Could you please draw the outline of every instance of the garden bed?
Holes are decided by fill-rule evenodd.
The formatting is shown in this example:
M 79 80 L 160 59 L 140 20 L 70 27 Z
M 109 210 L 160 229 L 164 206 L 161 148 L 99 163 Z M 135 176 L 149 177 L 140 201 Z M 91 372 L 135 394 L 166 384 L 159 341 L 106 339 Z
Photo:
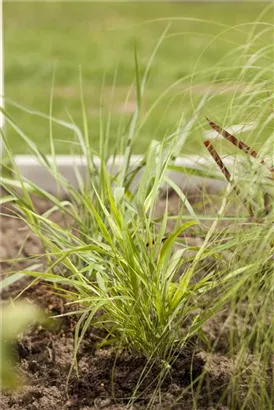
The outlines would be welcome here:
M 67 379 L 72 360 L 74 343 L 73 339 L 77 316 L 67 316 L 57 320 L 57 325 L 50 330 L 40 325 L 32 327 L 18 339 L 15 348 L 18 360 L 18 368 L 25 384 L 15 392 L 2 392 L 2 410 L 32 410 L 73 409 L 89 410 L 96 409 L 119 410 L 126 409 L 132 395 L 147 362 L 143 357 L 132 355 L 125 351 L 119 352 L 110 347 L 97 349 L 97 344 L 104 335 L 91 327 L 86 333 L 78 354 L 79 368 L 78 376 L 73 372 L 67 385 Z M 229 349 L 228 342 L 229 327 L 223 328 L 229 312 L 224 311 L 204 325 L 205 334 L 211 342 L 218 341 L 214 353 L 209 352 L 203 343 L 193 338 L 178 356 L 167 377 L 161 384 L 161 388 L 157 390 L 159 367 L 156 361 L 146 375 L 138 391 L 138 395 L 131 409 L 145 409 L 150 402 L 152 409 L 193 409 L 193 394 L 197 403 L 197 409 L 228 409 L 229 407 L 218 405 L 220 398 L 227 388 L 231 377 L 233 364 L 228 354 Z M 1 262 L 2 273 L 22 270 L 35 261 L 35 256 L 44 252 L 40 242 L 20 220 L 13 218 L 11 205 L 4 206 L 2 211 L 7 215 L 2 217 L 1 226 L 1 259 L 18 259 L 16 262 Z M 52 316 L 68 312 L 69 308 L 62 297 L 56 295 L 45 283 L 39 282 L 28 288 L 22 295 L 28 302 L 37 304 Z M 2 291 L 2 304 L 20 293 L 30 283 L 30 279 L 24 278 Z M 193 392 L 189 387 L 192 379 L 205 373 L 206 375 L 198 390 Z M 176 214 L 179 202 L 177 195 L 171 194 L 169 201 L 169 211 Z M 36 199 L 34 202 L 39 212 L 42 213 L 51 206 L 46 200 Z M 61 226 L 64 222 L 60 213 L 56 212 L 50 217 Z M 193 205 L 201 203 L 201 196 L 196 193 L 189 197 Z M 218 205 L 216 199 L 209 202 L 208 211 L 215 213 L 213 204 Z M 165 200 L 159 202 L 159 214 L 164 206 Z M 246 388 L 243 375 L 242 386 L 243 398 Z M 193 241 L 190 235 L 186 240 Z

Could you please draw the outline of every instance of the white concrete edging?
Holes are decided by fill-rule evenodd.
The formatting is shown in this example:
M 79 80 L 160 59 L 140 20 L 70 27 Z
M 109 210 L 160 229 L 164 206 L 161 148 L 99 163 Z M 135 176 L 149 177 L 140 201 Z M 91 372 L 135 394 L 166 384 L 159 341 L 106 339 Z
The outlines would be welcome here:
M 52 193 L 57 193 L 56 181 L 47 168 L 39 163 L 38 159 L 34 157 L 25 155 L 20 156 L 15 156 L 15 162 L 18 170 L 23 177 L 37 185 L 41 188 Z M 83 178 L 87 170 L 87 163 L 85 158 L 81 156 L 60 155 L 55 157 L 55 162 L 61 175 L 67 179 L 69 183 L 75 187 L 79 186 L 75 170 L 77 167 L 77 171 Z M 185 189 L 196 187 L 200 187 L 204 185 L 211 190 L 218 191 L 226 185 L 225 179 L 221 180 L 188 175 L 180 172 L 171 170 L 168 175 L 176 184 Z M 180 157 L 176 158 L 174 165 L 191 169 L 205 170 L 208 169 L 213 170 L 217 169 L 215 162 L 210 158 L 204 158 L 196 156 L 189 156 L 187 157 Z M 123 165 L 123 156 L 117 156 L 114 161 L 111 157 L 108 162 L 108 167 L 109 171 L 115 173 Z M 136 155 L 131 156 L 131 164 L 134 168 L 142 160 L 142 156 Z M 223 161 L 227 165 L 233 165 L 233 160 L 228 158 Z M 100 162 L 98 157 L 94 157 L 94 163 L 99 166 Z M 140 177 L 140 173 L 133 182 L 135 186 L 140 178 Z M 53 157 L 47 156 L 49 162 L 53 162 Z

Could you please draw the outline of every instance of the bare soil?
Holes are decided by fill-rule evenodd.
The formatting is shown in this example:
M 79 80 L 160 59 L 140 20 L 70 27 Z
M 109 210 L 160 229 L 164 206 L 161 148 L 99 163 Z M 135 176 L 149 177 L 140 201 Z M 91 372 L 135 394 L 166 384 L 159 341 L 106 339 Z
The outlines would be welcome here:
M 33 326 L 19 337 L 13 349 L 18 359 L 18 369 L 25 383 L 16 391 L 2 391 L 1 410 L 53 410 L 66 409 L 93 410 L 97 409 L 116 410 L 126 410 L 146 362 L 143 357 L 132 355 L 125 351 L 118 352 L 110 348 L 96 348 L 102 334 L 93 328 L 88 329 L 80 348 L 78 358 L 79 362 L 78 375 L 73 371 L 69 380 L 67 380 L 72 360 L 74 331 L 78 316 L 73 315 L 56 320 L 56 326 L 50 329 L 40 326 Z M 219 351 L 212 354 L 207 353 L 205 348 L 195 340 L 191 341 L 179 355 L 157 394 L 155 392 L 160 368 L 156 362 L 145 376 L 138 391 L 138 396 L 130 409 L 145 409 L 150 402 L 152 409 L 193 410 L 193 393 L 188 388 L 193 377 L 199 377 L 205 370 L 207 374 L 206 381 L 194 393 L 198 410 L 228 410 L 229 407 L 218 405 L 219 399 L 227 387 L 232 367 L 230 359 L 226 354 L 225 337 Z M 1 211 L 7 215 L 1 217 L 1 264 L 2 276 L 9 271 L 19 271 L 32 262 L 34 257 L 43 252 L 40 242 L 19 219 L 14 218 L 12 208 L 4 205 Z M 42 281 L 26 289 L 22 296 L 29 303 L 34 303 L 40 306 L 51 315 L 58 315 L 68 311 L 65 301 L 57 295 Z M 2 303 L 6 303 L 29 284 L 29 279 L 23 279 L 2 291 Z M 218 331 L 224 322 L 224 317 L 221 315 L 207 325 L 206 332 L 212 340 L 220 336 Z M 43 212 L 51 206 L 47 201 L 36 199 L 35 203 L 39 212 Z M 62 225 L 62 220 L 58 212 L 51 217 Z M 178 202 L 176 198 L 170 199 L 175 211 Z M 7 259 L 19 259 L 11 263 Z

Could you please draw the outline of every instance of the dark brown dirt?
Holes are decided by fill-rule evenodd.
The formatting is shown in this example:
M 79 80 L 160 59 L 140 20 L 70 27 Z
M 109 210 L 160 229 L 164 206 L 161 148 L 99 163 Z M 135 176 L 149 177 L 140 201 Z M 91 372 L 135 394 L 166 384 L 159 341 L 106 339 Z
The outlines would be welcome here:
M 88 330 L 81 345 L 78 356 L 78 376 L 73 371 L 69 380 L 67 380 L 73 356 L 73 338 L 77 315 L 55 319 L 57 325 L 50 329 L 39 326 L 33 326 L 18 339 L 14 349 L 18 359 L 18 370 L 25 383 L 16 392 L 2 391 L 1 410 L 77 410 L 87 410 L 104 409 L 109 410 L 146 409 L 150 403 L 152 409 L 193 410 L 193 394 L 188 388 L 193 377 L 197 377 L 207 370 L 207 383 L 202 384 L 200 389 L 195 392 L 198 410 L 228 410 L 229 407 L 219 406 L 218 402 L 228 383 L 232 367 L 230 359 L 223 354 L 209 355 L 194 341 L 181 352 L 162 383 L 160 389 L 156 390 L 160 366 L 156 363 L 145 374 L 133 405 L 129 406 L 130 401 L 146 363 L 145 359 L 125 352 L 116 352 L 109 348 L 98 349 L 96 345 L 102 336 L 99 331 L 92 328 Z M 1 210 L 6 214 L 1 221 L 1 263 L 2 275 L 9 271 L 19 271 L 36 259 L 30 259 L 43 252 L 40 242 L 19 219 L 13 217 L 12 207 L 6 206 Z M 58 315 L 68 311 L 65 301 L 59 296 L 53 294 L 51 289 L 41 282 L 27 289 L 23 295 L 27 302 L 39 305 L 50 315 Z M 15 296 L 28 284 L 29 280 L 23 279 L 2 292 L 2 304 Z M 46 201 L 36 200 L 37 209 L 42 213 L 50 206 Z M 210 325 L 206 331 L 214 339 L 216 330 L 221 325 L 215 322 L 211 330 Z M 57 213 L 52 216 L 56 222 L 63 223 Z M 8 262 L 10 258 L 20 260 Z M 176 197 L 173 204 L 176 208 Z M 222 316 L 220 322 L 224 321 Z
M 89 410 L 94 409 L 121 410 L 126 408 L 143 370 L 146 365 L 146 360 L 142 357 L 131 355 L 127 352 L 116 352 L 109 348 L 97 349 L 96 344 L 101 336 L 96 330 L 91 328 L 87 333 L 79 350 L 78 359 L 79 376 L 73 373 L 68 383 L 68 388 L 66 392 L 66 384 L 73 354 L 73 336 L 77 317 L 66 317 L 59 320 L 57 326 L 52 329 L 47 329 L 42 326 L 34 326 L 18 338 L 15 350 L 18 360 L 18 369 L 25 384 L 17 392 L 3 392 L 1 404 L 3 410 L 17 410 L 21 409 L 32 410 L 74 409 Z M 206 363 L 206 355 L 201 352 L 195 352 L 195 346 L 189 346 L 179 356 L 161 387 L 161 400 L 156 393 L 152 409 L 192 409 L 192 398 L 190 392 L 183 392 L 190 384 L 190 369 L 192 365 L 192 377 L 196 377 L 201 374 Z M 66 312 L 66 307 L 63 300 L 56 296 L 43 284 L 37 284 L 26 291 L 25 298 L 30 303 L 34 302 L 45 308 L 47 312 L 54 315 Z M 138 393 L 140 395 L 132 409 L 145 409 L 155 393 L 160 368 L 156 363 L 144 377 Z M 210 402 L 214 403 L 218 397 L 219 383 L 218 378 L 222 373 L 222 384 L 226 376 L 222 366 L 223 358 L 220 358 L 220 364 L 216 358 L 216 367 L 212 372 L 213 377 L 211 381 L 214 385 L 215 392 L 212 398 L 202 396 L 200 409 L 211 409 Z M 20 288 L 13 285 L 12 292 L 4 294 L 4 298 L 14 296 Z

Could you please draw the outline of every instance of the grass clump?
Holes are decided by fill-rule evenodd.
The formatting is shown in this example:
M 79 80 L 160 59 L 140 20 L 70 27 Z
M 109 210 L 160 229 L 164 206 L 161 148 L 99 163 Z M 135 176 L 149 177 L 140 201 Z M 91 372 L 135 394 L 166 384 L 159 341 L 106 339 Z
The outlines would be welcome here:
M 261 97 L 263 68 L 251 82 L 255 89 L 249 95 L 248 104 L 243 104 L 244 92 L 235 93 L 234 97 L 222 112 L 222 127 L 210 120 L 209 125 L 225 140 L 233 143 L 234 169 L 230 170 L 223 162 L 222 142 L 205 141 L 205 145 L 227 180 L 227 188 L 212 205 L 213 215 L 198 214 L 184 191 L 171 180 L 168 173 L 170 169 L 185 172 L 173 163 L 191 134 L 201 128 L 199 121 L 213 97 L 207 93 L 197 104 L 193 115 L 182 117 L 176 130 L 165 135 L 161 142 L 152 139 L 143 157 L 138 159 L 132 155 L 135 143 L 146 117 L 142 117 L 143 97 L 153 59 L 165 36 L 165 30 L 152 55 L 142 78 L 139 73 L 139 62 L 135 52 L 136 88 L 136 109 L 114 148 L 110 144 L 111 113 L 105 118 L 102 110 L 100 116 L 100 140 L 98 152 L 94 150 L 90 142 L 86 109 L 82 98 L 83 131 L 72 122 L 68 123 L 54 118 L 52 114 L 52 99 L 50 106 L 50 143 L 52 160 L 45 156 L 9 115 L 5 113 L 8 124 L 17 133 L 55 181 L 58 193 L 55 197 L 24 178 L 18 170 L 7 137 L 3 136 L 13 178 L 2 176 L 1 182 L 10 196 L 3 201 L 12 201 L 16 216 L 24 219 L 44 245 L 46 262 L 42 273 L 33 268 L 23 272 L 33 278 L 50 283 L 54 292 L 62 295 L 73 308 L 67 315 L 79 314 L 75 332 L 74 364 L 77 368 L 77 351 L 89 327 L 94 326 L 104 331 L 98 347 L 111 346 L 140 354 L 148 359 L 159 361 L 166 374 L 190 340 L 212 353 L 220 354 L 220 340 L 225 336 L 225 348 L 231 370 L 218 399 L 232 409 L 268 408 L 273 399 L 271 380 L 273 368 L 273 314 L 272 310 L 274 295 L 273 234 L 273 164 L 264 156 L 271 151 L 271 135 L 260 153 L 249 147 L 249 142 L 226 131 L 226 123 L 249 119 L 245 110 L 251 103 L 253 115 L 260 112 L 261 104 L 266 103 L 262 114 L 252 129 L 256 136 L 256 144 L 265 137 L 273 120 L 273 114 L 269 106 L 269 96 Z M 86 163 L 86 175 L 75 169 L 78 187 L 73 186 L 58 170 L 53 132 L 53 123 L 73 131 L 77 138 L 74 144 L 81 152 Z M 205 332 L 204 325 L 215 320 L 219 313 L 224 314 L 224 326 L 219 326 L 217 336 L 213 338 Z M 172 187 L 179 197 L 180 205 L 175 216 L 170 215 L 168 206 L 169 198 L 168 187 Z M 36 211 L 32 195 L 48 199 L 53 207 L 41 215 Z M 190 389 L 204 390 L 207 380 L 207 369 L 205 365 L 203 376 L 191 381 Z M 62 225 L 54 223 L 50 216 L 57 210 L 63 215 Z M 206 177 L 214 175 L 215 171 L 199 169 L 190 173 Z M 185 238 L 189 235 L 200 240 L 200 245 L 188 245 Z M 165 198 L 164 213 L 157 215 L 157 203 Z M 247 81 L 250 71 L 243 67 L 242 74 Z M 116 161 L 121 153 L 124 157 L 123 165 Z M 212 198 L 203 197 L 203 212 L 206 201 Z M 231 71 L 220 70 L 224 74 L 233 73 L 233 66 Z M 261 54 L 256 53 L 256 65 Z
M 148 357 L 158 357 L 166 360 L 173 349 L 180 347 L 194 334 L 201 325 L 203 318 L 196 314 L 191 324 L 183 329 L 190 313 L 197 310 L 197 294 L 206 292 L 216 285 L 216 280 L 210 272 L 199 284 L 191 282 L 194 271 L 186 269 L 184 273 L 179 273 L 183 260 L 192 261 L 187 255 L 188 247 L 184 245 L 174 253 L 175 242 L 192 226 L 197 224 L 197 220 L 182 223 L 180 216 L 172 228 L 168 228 L 168 214 L 167 209 L 160 221 L 155 218 L 155 209 L 165 178 L 167 169 L 175 153 L 176 145 L 168 138 L 165 143 L 153 142 L 143 161 L 142 173 L 134 190 L 130 191 L 129 183 L 133 173 L 140 169 L 140 164 L 127 170 L 121 169 L 114 175 L 109 173 L 103 159 L 93 175 L 93 181 L 78 192 L 74 189 L 71 202 L 55 200 L 54 210 L 58 208 L 65 216 L 70 217 L 70 227 L 62 228 L 50 221 L 50 211 L 43 215 L 38 215 L 35 211 L 26 183 L 22 181 L 23 194 L 11 191 L 16 200 L 14 205 L 20 216 L 24 217 L 31 228 L 41 240 L 47 252 L 48 267 L 43 275 L 29 271 L 28 274 L 53 283 L 56 290 L 62 285 L 70 285 L 70 290 L 64 296 L 82 306 L 76 340 L 77 348 L 89 324 L 106 329 L 107 335 L 102 344 L 113 344 L 131 349 Z M 31 192 L 49 198 L 49 194 L 31 185 Z M 5 178 L 5 186 L 10 192 L 12 183 Z
M 73 365 L 77 366 L 77 352 L 87 330 L 93 325 L 102 331 L 98 347 L 110 346 L 134 352 L 160 364 L 165 377 L 189 342 L 197 340 L 212 354 L 219 354 L 220 341 L 225 335 L 226 349 L 231 370 L 224 389 L 220 394 L 220 402 L 228 404 L 232 408 L 249 409 L 255 404 L 267 409 L 273 398 L 271 383 L 271 372 L 273 356 L 273 305 L 274 291 L 273 282 L 274 262 L 273 258 L 274 232 L 272 166 L 261 157 L 252 159 L 249 172 L 241 177 L 241 169 L 231 172 L 226 190 L 219 199 L 218 212 L 213 218 L 204 214 L 197 214 L 184 192 L 169 179 L 168 170 L 173 168 L 179 142 L 175 135 L 170 135 L 162 142 L 152 141 L 144 157 L 137 160 L 132 156 L 128 139 L 126 154 L 127 162 L 119 166 L 115 158 L 109 156 L 105 147 L 99 155 L 99 161 L 89 156 L 86 178 L 78 174 L 79 188 L 75 188 L 59 173 L 55 165 L 37 151 L 40 160 L 56 178 L 60 193 L 60 200 L 22 177 L 12 162 L 16 179 L 2 177 L 2 184 L 9 193 L 17 217 L 24 219 L 32 230 L 40 239 L 45 249 L 46 267 L 42 273 L 32 269 L 22 272 L 35 280 L 47 281 L 55 293 L 62 295 L 73 308 L 67 315 L 79 315 L 75 331 L 75 345 Z M 222 311 L 226 311 L 224 323 L 218 330 L 216 338 L 212 339 L 204 330 L 204 326 L 214 320 Z M 169 193 L 167 189 L 169 182 L 180 197 L 180 205 L 176 216 L 170 216 L 168 207 Z M 45 198 L 52 202 L 52 208 L 40 216 L 35 209 L 33 195 Z M 193 384 L 192 389 L 205 389 L 208 369 L 205 364 L 204 372 Z M 190 235 L 203 239 L 200 245 L 189 246 L 184 238 Z M 50 215 L 57 210 L 64 216 L 62 226 L 53 222 Z M 159 216 L 156 211 L 160 200 L 165 202 L 164 212 Z M 224 174 L 224 165 L 220 156 L 217 163 Z M 266 164 L 270 167 L 261 179 L 261 167 L 265 171 Z M 256 174 L 261 184 L 253 183 Z M 89 146 L 84 145 L 86 154 L 91 151 Z M 264 200 L 266 193 L 269 200 L 266 207 Z M 3 137 L 9 154 L 8 141 Z M 65 192 L 69 199 L 61 199 Z M 233 215 L 227 220 L 232 207 Z
M 271 408 L 273 401 L 273 380 L 274 322 L 273 314 L 274 292 L 274 209 L 273 205 L 274 193 L 274 169 L 270 156 L 266 160 L 261 153 L 267 154 L 267 147 L 259 153 L 214 123 L 210 122 L 211 127 L 215 129 L 238 149 L 245 152 L 246 158 L 241 156 L 241 163 L 236 162 L 232 176 L 210 141 L 206 141 L 205 145 L 228 182 L 249 215 L 245 222 L 240 222 L 236 216 L 234 229 L 228 229 L 225 233 L 225 242 L 228 247 L 226 279 L 232 270 L 237 271 L 239 275 L 233 280 L 228 282 L 228 287 L 223 293 L 228 302 L 227 306 L 228 312 L 226 319 L 228 349 L 233 362 L 231 369 L 232 373 L 226 392 L 222 396 L 226 398 L 230 408 L 253 408 L 257 405 L 261 408 Z M 274 138 L 270 136 L 267 146 L 269 147 Z M 218 339 L 213 346 L 213 351 L 218 343 Z

